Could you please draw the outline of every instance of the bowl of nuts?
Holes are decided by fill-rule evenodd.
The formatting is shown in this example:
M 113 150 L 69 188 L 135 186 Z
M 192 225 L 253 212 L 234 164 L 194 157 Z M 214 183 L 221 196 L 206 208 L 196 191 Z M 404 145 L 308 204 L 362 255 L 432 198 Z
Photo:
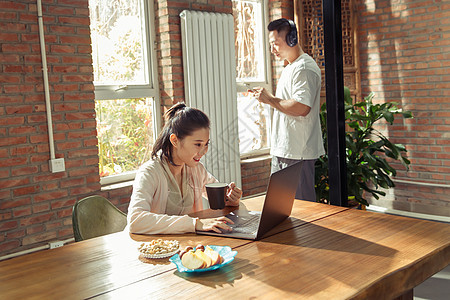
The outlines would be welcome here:
M 142 243 L 138 248 L 139 251 L 143 257 L 148 258 L 162 258 L 169 257 L 175 254 L 179 251 L 180 246 L 178 240 L 168 240 L 156 239 L 158 240 L 153 240 L 149 242 Z

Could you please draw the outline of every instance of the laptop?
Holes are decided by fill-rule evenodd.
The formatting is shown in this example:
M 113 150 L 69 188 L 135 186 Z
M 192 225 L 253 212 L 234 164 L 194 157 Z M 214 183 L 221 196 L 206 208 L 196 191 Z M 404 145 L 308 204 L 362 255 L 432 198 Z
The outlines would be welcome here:
M 303 163 L 302 161 L 271 174 L 262 211 L 263 212 L 251 211 L 240 209 L 236 210 L 225 216 L 230 219 L 236 224 L 227 224 L 234 229 L 230 232 L 217 233 L 212 231 L 198 231 L 197 234 L 209 235 L 225 237 L 258 240 L 266 233 L 290 216 L 292 209 Z

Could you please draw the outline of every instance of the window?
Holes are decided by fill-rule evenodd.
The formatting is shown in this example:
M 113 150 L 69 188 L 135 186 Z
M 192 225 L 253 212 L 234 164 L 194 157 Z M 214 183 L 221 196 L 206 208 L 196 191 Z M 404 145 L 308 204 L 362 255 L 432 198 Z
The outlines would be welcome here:
M 95 93 L 96 103 L 95 107 L 96 113 L 101 183 L 106 184 L 133 179 L 135 171 L 141 164 L 150 158 L 155 135 L 159 116 L 158 107 L 155 103 L 158 97 L 154 57 L 154 49 L 151 47 L 154 33 L 149 30 L 150 24 L 151 1 L 137 0 L 118 1 L 114 0 L 89 0 Z
M 267 40 L 266 19 L 267 3 L 263 0 L 233 0 L 233 13 L 235 25 L 235 40 L 237 88 L 239 141 L 241 156 L 248 156 L 254 154 L 268 153 L 269 143 L 268 135 L 269 125 L 269 109 L 250 96 L 247 90 L 257 86 L 264 87 L 270 91 L 272 90 L 270 82 L 270 55 Z

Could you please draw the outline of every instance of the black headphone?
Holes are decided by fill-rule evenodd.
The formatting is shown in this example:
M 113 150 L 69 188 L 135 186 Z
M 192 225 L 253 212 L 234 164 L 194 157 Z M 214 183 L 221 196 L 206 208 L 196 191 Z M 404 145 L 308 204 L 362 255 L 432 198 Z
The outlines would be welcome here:
M 297 29 L 295 24 L 292 20 L 286 19 L 285 19 L 286 21 L 289 25 L 290 29 L 286 36 L 286 42 L 288 46 L 293 47 L 298 43 Z

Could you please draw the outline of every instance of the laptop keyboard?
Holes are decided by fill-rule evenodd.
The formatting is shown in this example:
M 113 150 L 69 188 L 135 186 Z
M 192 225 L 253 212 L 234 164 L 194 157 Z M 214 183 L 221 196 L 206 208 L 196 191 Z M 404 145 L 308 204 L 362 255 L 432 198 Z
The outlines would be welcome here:
M 241 222 L 237 224 L 234 224 L 229 227 L 233 228 L 232 232 L 239 233 L 251 234 L 256 232 L 258 228 L 259 224 L 260 215 L 250 215 L 250 216 Z

